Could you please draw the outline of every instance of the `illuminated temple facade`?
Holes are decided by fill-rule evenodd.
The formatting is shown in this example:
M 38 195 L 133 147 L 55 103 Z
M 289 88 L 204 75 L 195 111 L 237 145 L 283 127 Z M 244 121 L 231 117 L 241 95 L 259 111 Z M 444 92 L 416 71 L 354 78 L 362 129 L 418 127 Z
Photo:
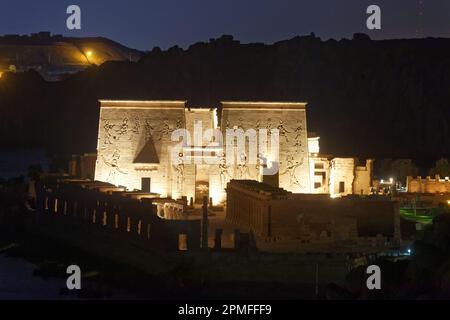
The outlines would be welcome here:
M 364 166 L 359 166 L 356 158 L 334 158 L 320 154 L 319 137 L 307 134 L 306 103 L 268 102 L 222 102 L 220 110 L 212 108 L 186 108 L 186 101 L 123 101 L 101 100 L 95 179 L 134 190 L 156 193 L 163 197 L 168 197 L 176 199 L 183 197 L 198 202 L 206 195 L 216 205 L 226 200 L 225 188 L 230 180 L 257 180 L 279 187 L 293 193 L 329 193 L 332 197 L 350 194 L 367 194 L 371 193 L 372 177 L 372 160 L 367 160 Z M 272 165 L 273 150 L 269 138 L 267 152 L 263 157 L 266 161 L 249 162 L 248 148 L 241 154 L 235 150 L 235 157 L 241 157 L 241 163 L 230 164 L 225 161 L 227 148 L 210 136 L 206 139 L 197 139 L 193 137 L 185 143 L 180 154 L 190 161 L 173 161 L 173 149 L 180 143 L 171 138 L 172 132 L 176 129 L 185 129 L 193 135 L 201 125 L 201 133 L 214 130 L 222 133 L 225 141 L 226 129 L 261 130 L 278 129 L 279 135 L 278 159 L 279 169 L 276 175 L 262 175 L 263 168 Z

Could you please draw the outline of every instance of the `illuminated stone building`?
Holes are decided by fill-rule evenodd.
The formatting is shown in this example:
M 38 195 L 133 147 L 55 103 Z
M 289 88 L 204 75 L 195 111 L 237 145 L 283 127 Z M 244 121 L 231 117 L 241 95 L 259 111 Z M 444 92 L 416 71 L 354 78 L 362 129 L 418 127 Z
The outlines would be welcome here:
M 372 168 L 370 160 L 365 167 L 358 167 L 356 159 L 332 158 L 320 154 L 319 137 L 307 137 L 306 103 L 290 102 L 222 102 L 220 110 L 211 108 L 187 108 L 185 101 L 123 101 L 101 100 L 95 179 L 125 187 L 130 190 L 135 189 L 159 194 L 163 197 L 170 197 L 176 199 L 183 197 L 198 202 L 205 196 L 210 197 L 215 205 L 226 200 L 225 188 L 230 179 L 261 181 L 294 193 L 317 193 L 330 194 L 334 197 L 351 193 L 366 194 L 370 192 Z M 235 130 L 263 132 L 268 133 L 267 149 L 263 153 L 258 149 L 257 162 L 250 161 L 251 152 L 248 146 L 243 150 L 234 145 L 228 150 L 225 141 L 220 142 L 215 133 L 221 133 L 224 140 L 228 129 Z M 278 161 L 270 140 L 271 129 L 278 129 L 279 134 Z M 177 129 L 186 129 L 191 134 L 190 139 L 183 138 L 172 139 L 172 133 Z M 174 149 L 183 140 L 183 146 L 179 154 L 185 161 L 178 161 L 173 157 Z M 262 175 L 263 169 L 279 165 L 276 175 Z M 231 149 L 236 161 L 231 164 L 225 161 Z M 203 137 L 197 138 L 196 131 L 200 127 Z M 261 136 L 257 135 L 258 143 L 261 143 Z
M 349 245 L 362 245 L 368 247 L 398 246 L 400 242 L 400 225 L 399 206 L 397 202 L 383 197 L 360 197 L 350 196 L 334 199 L 322 194 L 298 194 L 289 192 L 281 188 L 276 188 L 266 184 L 250 180 L 231 180 L 227 186 L 227 211 L 226 218 L 228 222 L 243 230 L 251 231 L 258 237 L 266 241 L 271 240 L 275 241 L 294 240 L 301 243 L 345 243 Z M 290 244 L 289 249 L 298 248 L 298 243 Z
M 419 177 L 415 177 L 408 176 L 406 185 L 408 193 L 420 193 L 443 194 L 450 194 L 450 178 L 448 177 L 442 178 L 437 174 L 433 179 L 429 176 L 425 178 Z
M 334 158 L 330 155 L 321 154 L 319 143 L 320 138 L 312 134 L 308 139 L 311 187 L 311 193 L 320 194 L 329 194 L 333 197 L 338 197 L 351 194 L 364 195 L 368 195 L 372 193 L 373 171 L 373 159 L 368 159 L 363 166 L 359 165 L 357 158 Z

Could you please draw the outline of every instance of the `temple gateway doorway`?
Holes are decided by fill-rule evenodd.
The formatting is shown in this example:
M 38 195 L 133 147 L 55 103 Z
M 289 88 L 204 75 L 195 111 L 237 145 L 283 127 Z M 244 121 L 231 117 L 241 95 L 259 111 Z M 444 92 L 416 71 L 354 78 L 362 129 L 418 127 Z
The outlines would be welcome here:
M 201 204 L 205 195 L 209 200 L 209 167 L 205 165 L 196 165 L 196 169 L 195 190 L 195 203 L 197 204 Z
M 209 182 L 207 181 L 196 181 L 195 188 L 195 203 L 198 204 L 202 204 L 202 200 L 205 196 L 209 198 Z

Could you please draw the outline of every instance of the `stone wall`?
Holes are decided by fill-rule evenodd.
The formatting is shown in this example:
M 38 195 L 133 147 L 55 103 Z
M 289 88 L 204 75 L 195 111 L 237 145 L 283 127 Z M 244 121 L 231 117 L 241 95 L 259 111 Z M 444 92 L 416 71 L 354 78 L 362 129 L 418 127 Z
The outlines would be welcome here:
M 329 241 L 345 240 L 358 240 L 358 238 L 376 237 L 379 234 L 385 237 L 399 240 L 399 230 L 396 229 L 396 220 L 399 219 L 398 212 L 398 208 L 395 202 L 384 200 L 375 200 L 355 198 L 330 199 L 326 197 L 322 197 L 318 198 L 307 195 L 295 195 L 294 199 L 284 200 L 274 200 L 270 202 L 272 218 L 272 230 L 273 236 L 291 238 L 312 237 L 312 239 L 317 238 L 320 233 L 313 234 L 311 227 L 306 234 L 300 226 L 306 226 L 316 220 L 331 225 L 321 231 L 330 231 Z M 341 230 L 347 229 L 344 233 Z
M 331 160 L 330 179 L 330 193 L 331 197 L 338 196 L 348 195 L 353 193 L 353 184 L 355 176 L 354 177 L 355 162 L 355 158 L 335 158 Z
M 203 141 L 194 141 L 195 123 L 202 123 L 201 134 L 206 130 L 218 128 L 217 110 L 213 109 L 205 109 L 185 108 L 184 101 L 101 101 L 98 143 L 98 154 L 95 179 L 118 185 L 122 185 L 131 190 L 141 188 L 143 178 L 151 178 L 151 192 L 159 193 L 163 197 L 180 198 L 184 196 L 195 199 L 200 188 L 204 188 L 215 205 L 225 200 L 225 186 L 230 179 L 246 179 L 261 180 L 262 163 L 258 160 L 251 164 L 248 145 L 242 154 L 235 154 L 235 160 L 243 159 L 243 163 L 227 164 L 225 156 L 226 130 L 231 128 L 247 130 L 276 129 L 280 130 L 279 163 L 278 181 L 280 185 L 288 190 L 298 192 L 310 192 L 310 179 L 307 138 L 306 103 L 223 102 L 221 127 L 223 138 L 222 145 L 218 142 L 216 152 L 197 151 L 209 145 Z M 193 163 L 178 164 L 170 161 L 171 151 L 176 144 L 169 139 L 172 131 L 178 128 L 186 128 L 191 135 L 191 141 L 182 153 Z M 273 158 L 269 133 L 267 158 Z M 217 164 L 209 164 L 204 161 L 209 157 L 219 159 Z M 236 147 L 230 149 L 236 151 Z
M 306 193 L 310 191 L 310 179 L 307 134 L 306 109 L 306 103 L 287 103 L 275 102 L 271 103 L 255 102 L 222 102 L 222 107 L 221 128 L 224 133 L 226 129 L 241 129 L 245 131 L 249 129 L 254 129 L 257 131 L 260 129 L 278 129 L 280 133 L 279 158 L 279 186 L 289 191 Z M 252 179 L 260 182 L 260 170 L 258 165 L 250 164 L 249 165 L 239 166 L 228 168 L 229 175 L 234 179 Z M 270 147 L 266 156 L 273 161 Z
M 185 108 L 185 101 L 121 101 L 101 100 L 95 180 L 123 186 L 130 190 L 141 190 L 150 187 L 147 191 L 175 199 L 186 198 L 201 201 L 204 195 L 210 197 L 214 206 L 226 200 L 225 188 L 230 179 L 243 180 L 267 181 L 288 191 L 298 193 L 328 193 L 335 197 L 351 194 L 369 194 L 372 180 L 372 161 L 367 161 L 366 166 L 357 166 L 357 160 L 353 158 L 335 158 L 330 161 L 328 156 L 320 155 L 319 137 L 307 139 L 306 103 L 268 102 L 222 102 L 221 118 L 219 123 L 216 109 Z M 227 146 L 227 133 L 248 132 L 253 129 L 256 134 L 256 146 L 253 160 L 249 145 L 250 138 L 246 136 L 245 149 L 240 150 L 235 142 Z M 277 129 L 279 133 L 278 163 L 271 142 L 270 129 Z M 177 141 L 172 141 L 171 136 L 175 129 L 187 129 L 191 141 L 186 141 L 186 136 Z M 221 141 L 206 141 L 204 136 L 210 129 L 216 129 L 221 135 Z M 268 166 L 278 166 L 278 171 L 272 176 L 262 176 L 265 159 L 269 162 Z M 176 156 L 184 158 L 172 159 L 172 151 L 182 140 L 186 143 Z M 266 151 L 260 148 L 263 143 L 259 134 L 263 129 L 267 130 Z M 196 139 L 198 132 L 202 140 Z M 226 161 L 234 158 L 232 164 Z M 208 162 L 211 158 L 215 163 Z M 311 144 L 311 154 L 308 143 Z
M 151 192 L 159 193 L 164 197 L 189 193 L 183 191 L 183 172 L 177 168 L 173 168 L 170 164 L 170 151 L 174 144 L 171 140 L 171 133 L 175 128 L 185 128 L 184 101 L 179 101 L 101 101 L 98 143 L 97 151 L 98 155 L 97 160 L 95 178 L 97 180 L 125 186 L 129 189 L 141 189 L 141 178 L 151 178 Z M 142 150 L 145 154 L 140 157 Z
M 160 219 L 156 213 L 156 208 L 150 199 L 143 199 L 139 200 L 124 196 L 119 192 L 110 194 L 86 188 L 76 182 L 60 183 L 50 187 L 42 184 L 38 187 L 37 198 L 37 210 L 36 221 L 37 225 L 51 223 L 56 234 L 61 226 L 73 225 L 64 232 L 69 232 L 73 238 L 83 238 L 83 230 L 106 235 L 112 235 L 122 241 L 132 241 L 144 248 L 155 250 L 179 250 L 180 235 L 185 235 L 188 250 L 198 250 L 200 246 L 200 220 L 168 220 Z
M 352 194 L 359 195 L 367 195 L 371 194 L 373 171 L 373 160 L 366 160 L 365 166 L 358 166 L 358 160 L 355 158 L 333 158 L 330 163 L 330 195 L 333 197 L 343 196 Z
M 330 161 L 328 158 L 320 156 L 310 156 L 310 173 L 311 183 L 310 181 L 311 189 L 311 193 L 320 194 L 330 194 Z
M 97 154 L 93 153 L 90 153 L 77 156 L 72 156 L 72 158 L 69 162 L 69 175 L 73 177 L 84 179 L 94 179 L 95 175 L 95 171 L 97 156 Z
M 429 176 L 424 179 L 422 177 L 418 177 L 414 178 L 409 176 L 407 178 L 407 192 L 412 193 L 450 193 L 450 180 L 447 176 L 444 180 L 438 174 L 433 179 Z
M 326 195 L 302 194 L 292 194 L 281 189 L 272 189 L 262 184 L 258 186 L 244 181 L 240 182 L 232 180 L 227 186 L 227 220 L 239 227 L 253 231 L 257 236 L 279 239 L 296 239 L 300 241 L 315 242 L 326 241 L 330 242 L 349 241 L 357 242 L 364 239 L 381 237 L 388 240 L 390 245 L 399 244 L 400 239 L 399 218 L 399 208 L 396 202 L 384 199 L 376 198 L 345 197 L 338 199 L 333 199 Z
M 367 195 L 371 194 L 372 188 L 373 174 L 373 160 L 368 159 L 370 160 L 366 160 L 366 166 L 356 166 L 355 171 L 355 176 L 353 184 L 353 194 L 360 195 Z

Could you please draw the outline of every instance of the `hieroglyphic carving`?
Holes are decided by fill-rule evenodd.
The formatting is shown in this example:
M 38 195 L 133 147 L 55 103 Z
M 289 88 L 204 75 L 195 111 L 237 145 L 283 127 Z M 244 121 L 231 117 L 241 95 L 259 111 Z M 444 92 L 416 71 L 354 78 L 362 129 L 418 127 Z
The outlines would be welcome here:
M 301 121 L 297 121 L 297 125 L 294 129 L 294 135 L 295 133 L 294 142 L 294 146 L 298 151 L 302 151 L 303 144 L 302 144 L 303 126 L 303 122 Z
M 271 131 L 272 129 L 272 120 L 273 119 L 269 118 L 268 117 L 266 127 L 268 138 L 270 138 L 272 133 Z
M 126 174 L 128 174 L 127 173 L 121 170 L 119 166 L 120 154 L 120 150 L 116 149 L 109 160 L 104 157 L 106 156 L 102 156 L 103 163 L 108 167 L 109 167 L 109 170 L 107 180 L 109 182 L 114 183 L 115 178 L 117 173 Z
M 255 126 L 256 132 L 259 132 L 259 130 L 261 126 L 261 121 L 259 120 L 257 120 Z
M 132 129 L 132 132 L 135 134 L 139 134 L 140 130 L 140 120 L 137 116 L 134 121 L 134 125 Z
M 295 157 L 293 153 L 286 155 L 286 166 L 285 170 L 279 175 L 285 175 L 285 174 L 289 175 L 289 185 L 292 187 L 298 186 L 301 187 L 303 186 L 297 177 L 296 172 L 297 168 L 301 167 L 303 164 L 303 159 L 297 160 L 295 160 Z
M 238 129 L 243 129 L 243 120 L 241 116 L 238 120 Z
M 239 179 L 243 179 L 248 177 L 249 174 L 248 161 L 246 154 L 242 152 L 239 156 L 240 158 L 240 162 L 237 166 L 238 174 Z
M 279 130 L 279 134 L 280 136 L 284 136 L 286 140 L 286 142 L 289 142 L 288 135 L 291 132 L 289 131 L 285 128 L 282 120 L 280 120 L 278 125 L 277 128 Z
M 224 189 L 225 188 L 227 183 L 231 177 L 228 171 L 229 166 L 226 163 L 226 157 L 224 153 L 222 153 L 222 154 L 219 165 L 220 181 L 222 189 Z
M 139 135 L 140 131 L 141 123 L 140 124 L 140 120 L 137 116 L 134 121 L 133 126 L 131 130 L 131 133 L 129 137 L 129 140 L 132 140 L 134 135 Z
M 287 149 L 282 166 L 284 169 L 280 174 L 280 176 L 288 175 L 289 179 L 289 187 L 298 187 L 303 190 L 304 184 L 300 178 L 301 174 L 298 169 L 304 166 L 305 162 L 305 159 L 303 155 L 305 151 L 305 147 L 303 142 L 304 130 L 304 126 L 303 121 L 297 119 L 297 122 L 290 131 L 285 128 L 285 125 L 281 119 L 278 128 L 280 131 L 280 136 L 284 136 L 287 142 L 291 141 L 292 148 Z
M 261 171 L 264 167 L 266 164 L 264 159 L 265 159 L 264 155 L 260 153 L 258 153 L 257 156 L 257 161 L 255 165 L 256 175 L 256 176 L 258 179 L 261 172 Z
M 183 153 L 180 152 L 178 156 L 178 158 L 173 165 L 176 173 L 176 185 L 178 191 L 179 189 L 180 193 L 183 189 L 184 177 L 184 168 Z
M 160 135 L 159 136 L 158 141 L 160 141 L 162 140 L 164 136 L 168 136 L 172 131 L 172 129 L 171 129 L 167 119 L 166 118 L 163 122 L 163 128 L 158 131 Z
M 176 129 L 181 129 L 185 126 L 183 126 L 183 122 L 182 119 L 178 119 L 176 122 Z
M 114 138 L 115 138 L 112 133 L 112 131 L 115 125 L 110 123 L 111 122 L 107 119 L 104 119 L 104 125 L 103 127 L 105 131 L 105 138 L 103 142 L 103 145 L 107 145 L 112 144 L 111 139 Z
M 154 128 L 150 123 L 148 119 L 146 119 L 145 122 L 144 128 L 145 142 L 147 142 L 149 140 L 152 135 L 152 131 L 154 131 Z
M 117 139 L 118 139 L 122 136 L 127 134 L 129 125 L 128 124 L 128 118 L 124 118 L 121 125 L 120 124 L 119 128 L 115 131 L 118 136 Z

